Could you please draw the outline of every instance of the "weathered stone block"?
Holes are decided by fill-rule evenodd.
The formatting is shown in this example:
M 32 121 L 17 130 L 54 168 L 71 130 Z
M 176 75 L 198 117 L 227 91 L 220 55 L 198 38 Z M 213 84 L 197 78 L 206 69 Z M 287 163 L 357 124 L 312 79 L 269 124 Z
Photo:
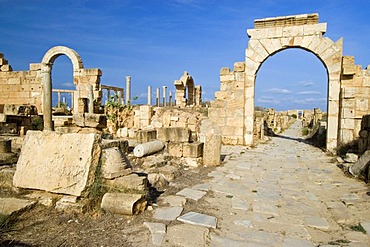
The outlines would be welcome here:
M 12 67 L 10 65 L 6 64 L 7 65 L 2 65 L 0 68 L 2 72 L 8 72 L 13 71 Z
M 157 130 L 157 138 L 162 141 L 167 142 L 189 142 L 191 134 L 191 132 L 188 128 L 174 127 L 167 127 L 165 128 L 161 128 Z
M 222 68 L 221 67 L 220 74 L 221 75 L 226 75 L 230 74 L 230 68 L 226 67 Z
M 137 140 L 139 143 L 143 143 L 151 141 L 156 139 L 157 137 L 157 131 L 155 130 L 139 130 L 137 136 Z
M 200 142 L 195 142 L 191 143 L 184 143 L 183 148 L 183 157 L 197 158 L 202 156 L 203 155 L 203 151 L 204 143 Z
M 172 156 L 176 157 L 180 157 L 179 158 L 183 156 L 183 144 L 185 144 L 186 143 L 181 143 L 169 142 L 167 146 L 169 154 Z
M 41 64 L 39 63 L 31 63 L 29 66 L 30 70 L 33 71 L 41 70 Z
M 117 214 L 132 215 L 138 214 L 144 211 L 146 207 L 147 203 L 143 195 L 141 194 L 135 194 L 113 193 L 106 193 L 103 197 L 101 205 L 101 208 L 105 210 L 106 211 Z
M 102 152 L 102 174 L 103 178 L 110 179 L 112 179 L 126 175 L 127 175 L 132 172 L 131 171 L 131 167 L 126 162 L 126 160 L 120 150 L 119 147 L 111 147 L 113 148 L 103 149 Z
M 215 93 L 215 98 L 221 100 L 225 100 L 228 96 L 229 95 L 227 91 L 219 91 Z
M 1 123 L 5 123 L 7 118 L 8 117 L 4 114 L 0 113 L 0 121 Z
M 221 161 L 221 135 L 213 134 L 214 133 L 210 133 L 205 135 L 205 139 L 203 155 L 203 165 L 206 166 L 216 166 L 220 165 Z
M 238 62 L 234 63 L 234 72 L 244 72 L 245 70 L 245 62 Z
M 148 187 L 148 180 L 146 176 L 140 176 L 137 174 L 131 174 L 129 175 L 117 178 L 113 180 L 106 180 L 106 181 L 110 188 L 114 191 L 124 192 L 131 191 L 136 191 L 134 192 L 145 194 L 146 191 Z
M 78 133 L 68 134 L 62 134 L 51 132 L 28 131 L 22 148 L 13 182 L 14 186 L 23 188 L 44 190 L 50 192 L 79 196 L 86 195 L 95 178 L 95 172 L 100 156 L 100 148 L 99 144 L 101 139 L 100 135 L 94 134 L 82 134 Z
M 7 65 L 8 63 L 8 62 L 5 58 L 1 57 L 3 58 L 0 58 L 0 66 Z

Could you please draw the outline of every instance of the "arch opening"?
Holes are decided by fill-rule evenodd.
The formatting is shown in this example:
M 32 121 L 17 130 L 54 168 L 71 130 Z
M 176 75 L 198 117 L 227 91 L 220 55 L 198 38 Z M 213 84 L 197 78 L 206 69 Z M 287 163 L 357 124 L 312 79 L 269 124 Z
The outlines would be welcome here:
M 328 71 L 322 60 L 314 54 L 306 49 L 302 49 L 295 47 L 289 47 L 277 51 L 266 58 L 260 65 L 256 72 L 255 91 L 255 125 L 254 138 L 259 138 L 264 135 L 257 134 L 263 130 L 266 134 L 274 132 L 277 133 L 286 128 L 288 124 L 286 116 L 295 117 L 302 122 L 302 130 L 311 130 L 320 131 L 319 138 L 315 138 L 315 143 L 325 147 L 327 116 L 326 116 L 328 101 Z M 260 119 L 261 111 L 267 112 L 270 108 L 268 119 Z M 264 121 L 264 127 L 257 126 Z
M 52 119 L 52 80 L 51 75 L 52 67 L 54 62 L 60 55 L 65 55 L 72 61 L 74 82 L 75 83 L 79 80 L 75 78 L 78 77 L 80 72 L 83 68 L 83 64 L 81 58 L 76 51 L 64 46 L 56 46 L 47 51 L 42 60 L 41 65 L 42 66 L 41 71 L 41 77 L 43 88 L 43 110 L 44 126 L 44 130 L 54 130 Z

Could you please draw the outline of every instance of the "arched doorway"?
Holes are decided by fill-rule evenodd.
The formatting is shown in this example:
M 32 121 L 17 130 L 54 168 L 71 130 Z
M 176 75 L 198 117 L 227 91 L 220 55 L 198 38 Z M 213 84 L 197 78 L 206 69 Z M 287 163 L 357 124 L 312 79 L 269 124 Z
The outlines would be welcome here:
M 278 111 L 298 110 L 294 113 L 298 116 L 303 114 L 303 110 L 312 110 L 319 107 L 323 112 L 327 112 L 327 93 L 328 79 L 327 70 L 321 61 L 313 54 L 302 49 L 296 48 L 287 48 L 266 59 L 261 65 L 257 73 L 255 89 L 255 107 L 272 108 Z
M 51 74 L 52 66 L 56 58 L 62 55 L 65 55 L 70 58 L 73 66 L 73 71 L 74 83 L 77 84 L 78 80 L 79 74 L 83 68 L 82 60 L 78 53 L 72 49 L 64 46 L 57 46 L 48 50 L 44 56 L 41 63 L 41 78 L 43 89 L 43 108 L 44 126 L 44 130 L 53 130 L 52 115 L 52 85 Z
M 255 20 L 255 29 L 248 29 L 248 35 L 250 38 L 246 52 L 246 62 L 244 92 L 244 144 L 249 145 L 253 143 L 255 85 L 256 77 L 259 68 L 266 59 L 276 53 L 288 48 L 300 48 L 313 53 L 321 60 L 328 73 L 328 121 L 326 146 L 329 151 L 333 151 L 337 146 L 338 135 L 339 113 L 340 77 L 341 72 L 342 54 L 342 38 L 336 42 L 322 35 L 326 32 L 326 23 L 318 23 L 318 14 L 310 14 L 308 15 L 292 16 Z

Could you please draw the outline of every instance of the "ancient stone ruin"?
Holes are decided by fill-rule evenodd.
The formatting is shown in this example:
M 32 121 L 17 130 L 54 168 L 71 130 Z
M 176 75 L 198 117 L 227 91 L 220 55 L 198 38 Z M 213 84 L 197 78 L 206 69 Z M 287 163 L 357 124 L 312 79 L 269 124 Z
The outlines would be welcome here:
M 359 138 L 361 153 L 367 154 L 369 147 L 369 127 L 368 106 L 370 98 L 370 66 L 364 69 L 359 65 L 355 65 L 353 57 L 342 55 L 343 46 L 342 38 L 335 42 L 324 36 L 328 24 L 319 22 L 318 14 L 308 14 L 254 20 L 254 29 L 248 29 L 249 42 L 245 54 L 245 61 L 235 63 L 233 70 L 224 67 L 220 71 L 220 90 L 215 93 L 215 100 L 206 106 L 202 105 L 202 89 L 186 71 L 174 84 L 176 92 L 174 105 L 171 92 L 167 101 L 167 86 L 163 86 L 162 99 L 158 87 L 155 105 L 152 105 L 151 87 L 148 88 L 148 104 L 136 106 L 131 100 L 131 76 L 126 76 L 126 89 L 100 84 L 101 69 L 85 69 L 81 57 L 73 49 L 58 45 L 47 51 L 40 63 L 32 63 L 28 71 L 13 71 L 7 60 L 0 53 L 0 134 L 7 135 L 0 142 L 0 157 L 3 164 L 16 164 L 13 182 L 14 187 L 31 191 L 29 198 L 60 210 L 85 211 L 94 196 L 99 198 L 99 204 L 103 210 L 116 214 L 136 215 L 156 203 L 156 198 L 151 198 L 153 191 L 161 191 L 185 170 L 206 167 L 218 166 L 222 163 L 221 145 L 235 145 L 250 146 L 269 140 L 269 136 L 278 135 L 298 119 L 302 121 L 302 128 L 309 128 L 308 134 L 326 135 L 325 143 L 327 151 L 334 152 L 341 145 Z M 257 74 L 261 64 L 269 57 L 288 48 L 299 48 L 312 53 L 322 62 L 328 74 L 328 110 L 325 114 L 319 109 L 278 112 L 273 109 L 255 109 L 254 93 Z M 51 78 L 53 61 L 63 54 L 72 60 L 75 89 L 67 92 L 72 94 L 71 116 L 58 116 L 52 106 L 52 92 L 58 93 L 58 107 L 62 90 L 53 89 Z M 356 175 L 369 171 L 364 168 L 368 161 L 367 156 L 350 170 Z M 18 151 L 19 157 L 12 152 L 11 143 L 23 147 Z M 192 217 L 194 211 L 180 217 L 184 221 Z M 104 91 L 108 96 L 108 101 L 103 106 L 102 99 Z M 216 228 L 216 220 L 212 217 L 210 227 Z M 159 214 L 158 219 L 167 219 L 167 213 Z M 175 213 L 179 216 L 183 209 L 178 207 Z M 47 192 L 46 196 L 39 191 Z

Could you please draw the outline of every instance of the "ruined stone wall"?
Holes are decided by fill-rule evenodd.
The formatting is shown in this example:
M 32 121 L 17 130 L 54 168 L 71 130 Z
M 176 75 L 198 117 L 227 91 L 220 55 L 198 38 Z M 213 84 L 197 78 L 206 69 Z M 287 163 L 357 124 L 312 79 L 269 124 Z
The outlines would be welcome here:
M 37 107 L 38 112 L 42 112 L 41 106 L 42 102 L 41 103 L 42 88 L 41 84 L 40 71 L 41 67 L 36 64 L 30 64 L 30 70 L 26 71 L 13 71 L 7 60 L 4 58 L 4 54 L 0 53 L 0 105 L 9 104 L 16 104 L 33 105 Z
M 170 107 L 155 107 L 153 110 L 153 117 L 151 118 L 149 127 L 155 128 L 170 127 L 177 127 L 188 128 L 196 135 L 199 131 L 200 125 L 200 121 L 205 118 L 207 114 L 205 108 L 189 109 L 182 109 Z
M 244 129 L 244 92 L 245 70 L 245 62 L 238 62 L 234 64 L 234 71 L 232 71 L 228 68 L 222 68 L 220 72 L 220 79 L 221 83 L 219 91 L 215 93 L 215 100 L 211 102 L 211 106 L 208 110 L 208 115 L 214 124 L 220 128 L 222 135 L 222 143 L 232 145 L 243 145 L 244 143 L 243 139 Z M 253 125 L 253 122 L 249 123 Z
M 0 53 L 0 105 L 9 104 L 15 104 L 32 105 L 36 106 L 38 113 L 42 113 L 42 101 L 43 89 L 41 79 L 42 79 L 41 72 L 41 63 L 30 63 L 30 70 L 22 71 L 13 71 L 7 60 L 4 58 L 4 54 Z M 79 98 L 89 99 L 92 89 L 95 100 L 96 98 L 96 104 L 100 104 L 102 96 L 102 92 L 100 88 L 100 78 L 103 72 L 99 69 L 80 69 L 79 71 L 74 73 L 74 82 L 76 86 L 76 91 L 74 94 L 74 112 L 77 113 L 78 108 L 77 106 Z
M 361 129 L 361 120 L 363 115 L 369 114 L 370 92 L 370 65 L 364 71 L 360 65 L 355 65 L 353 56 L 343 56 L 343 61 L 341 77 L 340 110 L 340 119 L 339 138 L 342 143 L 346 143 L 351 141 L 358 137 L 358 134 Z

